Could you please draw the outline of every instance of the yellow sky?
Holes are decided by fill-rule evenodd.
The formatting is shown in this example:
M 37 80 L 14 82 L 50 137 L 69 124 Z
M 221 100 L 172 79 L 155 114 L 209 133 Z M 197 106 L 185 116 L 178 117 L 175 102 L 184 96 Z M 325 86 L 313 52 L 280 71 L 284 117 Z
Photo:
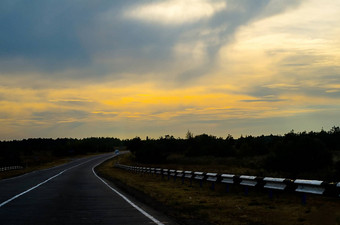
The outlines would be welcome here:
M 197 8 L 192 8 L 186 16 L 178 16 L 183 14 L 182 9 L 188 7 L 183 2 L 173 0 L 151 5 L 132 5 L 120 14 L 128 21 L 140 21 L 145 24 L 159 24 L 163 30 L 168 26 L 188 26 L 167 49 L 167 60 L 148 58 L 148 52 L 152 53 L 157 46 L 149 44 L 141 48 L 142 55 L 122 55 L 118 59 L 108 53 L 94 54 L 92 60 L 98 64 L 94 69 L 65 69 L 55 72 L 42 71 L 16 72 L 14 77 L 13 72 L 0 71 L 0 123 L 1 127 L 0 138 L 5 139 L 41 136 L 49 137 L 70 136 L 75 137 L 98 136 L 115 136 L 120 137 L 149 136 L 158 137 L 168 133 L 183 137 L 188 129 L 196 133 L 211 133 L 219 136 L 247 134 L 255 135 L 287 132 L 291 130 L 315 130 L 340 125 L 336 115 L 340 112 L 340 12 L 340 2 L 332 1 L 305 0 L 300 4 L 277 13 L 261 14 L 239 27 L 226 39 L 222 34 L 230 29 L 230 24 L 221 24 L 212 28 L 208 26 L 201 28 L 194 23 L 207 23 L 215 14 L 231 8 L 239 10 L 235 2 L 223 2 L 197 1 Z M 116 72 L 114 67 L 103 77 L 78 78 L 83 73 L 96 73 L 98 68 L 112 64 L 131 60 L 142 69 L 133 71 L 134 63 L 129 70 Z M 211 48 L 215 48 L 215 53 L 211 54 Z M 103 18 L 108 20 L 107 12 Z

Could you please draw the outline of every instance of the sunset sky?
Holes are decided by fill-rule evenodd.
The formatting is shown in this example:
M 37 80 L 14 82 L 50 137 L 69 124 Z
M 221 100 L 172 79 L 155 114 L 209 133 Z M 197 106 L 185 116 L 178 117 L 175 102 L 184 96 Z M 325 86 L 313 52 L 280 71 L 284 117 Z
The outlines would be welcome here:
M 0 0 L 0 140 L 6 140 L 41 137 L 47 138 L 68 137 L 78 138 L 91 137 L 107 137 L 132 138 L 136 136 L 157 138 L 167 134 L 183 138 L 189 129 L 194 135 L 205 133 L 225 137 L 230 134 L 237 138 L 241 135 L 284 134 L 293 129 L 297 132 L 327 130 L 340 124 L 340 1 L 324 0 L 168 0 L 161 1 L 153 0 L 37 0 L 33 1 L 19 0 Z

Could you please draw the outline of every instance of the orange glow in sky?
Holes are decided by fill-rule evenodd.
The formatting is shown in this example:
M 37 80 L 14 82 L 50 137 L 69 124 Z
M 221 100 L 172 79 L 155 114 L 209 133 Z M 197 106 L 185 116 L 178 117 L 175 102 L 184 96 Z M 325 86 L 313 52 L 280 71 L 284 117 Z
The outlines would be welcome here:
M 106 5 L 102 3 L 94 5 L 91 1 L 81 1 L 81 8 L 68 1 L 62 1 L 56 5 L 42 4 L 31 5 L 25 1 L 17 1 L 12 4 L 1 1 L 0 6 L 4 11 L 0 25 L 7 33 L 0 40 L 0 140 L 36 137 L 67 137 L 112 136 L 122 138 L 143 137 L 147 136 L 157 138 L 166 134 L 183 137 L 189 129 L 195 134 L 206 133 L 224 137 L 230 134 L 236 137 L 240 135 L 284 134 L 293 129 L 297 131 L 328 129 L 339 124 L 340 102 L 340 3 L 332 0 L 321 1 L 313 0 L 292 1 L 260 0 L 255 3 L 251 0 L 240 2 L 236 0 L 216 1 L 205 0 L 189 1 L 167 0 L 158 2 L 132 1 L 119 1 Z M 24 11 L 28 7 L 37 15 Z M 36 17 L 43 18 L 42 22 L 37 21 Z

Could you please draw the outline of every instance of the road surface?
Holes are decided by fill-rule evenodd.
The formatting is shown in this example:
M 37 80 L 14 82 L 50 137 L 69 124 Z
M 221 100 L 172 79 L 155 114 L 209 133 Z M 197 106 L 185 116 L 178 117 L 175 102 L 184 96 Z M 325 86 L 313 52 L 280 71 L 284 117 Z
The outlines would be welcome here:
M 129 198 L 119 192 L 106 181 L 96 175 L 93 168 L 100 163 L 113 156 L 112 153 L 88 158 L 76 160 L 64 165 L 49 169 L 31 173 L 18 177 L 0 181 L 0 225 L 17 225 L 31 224 L 37 225 L 42 224 L 46 225 L 96 224 L 108 224 L 112 225 L 127 224 L 174 224 L 171 220 L 139 203 L 130 202 Z

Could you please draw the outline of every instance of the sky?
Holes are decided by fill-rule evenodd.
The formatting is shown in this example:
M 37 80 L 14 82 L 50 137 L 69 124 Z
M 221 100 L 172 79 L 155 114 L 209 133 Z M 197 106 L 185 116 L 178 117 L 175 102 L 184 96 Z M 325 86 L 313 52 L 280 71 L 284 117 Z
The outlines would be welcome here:
M 116 137 L 120 138 L 147 137 L 157 138 L 166 135 L 183 138 L 189 129 L 194 135 L 205 133 L 221 137 L 232 136 L 284 134 L 293 130 L 297 132 L 328 130 L 334 126 L 340 126 L 340 1 L 328 0 L 178 0 L 95 0 L 1 0 L 0 8 L 0 140 L 8 140 L 32 138 L 55 138 Z

